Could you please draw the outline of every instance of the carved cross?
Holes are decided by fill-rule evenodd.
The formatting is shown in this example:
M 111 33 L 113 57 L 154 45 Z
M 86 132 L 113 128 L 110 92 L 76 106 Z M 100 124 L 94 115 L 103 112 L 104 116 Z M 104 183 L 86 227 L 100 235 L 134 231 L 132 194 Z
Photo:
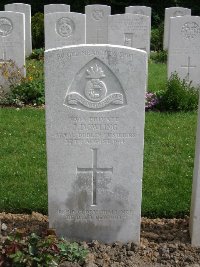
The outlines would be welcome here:
M 188 60 L 187 65 L 182 65 L 181 68 L 186 68 L 187 70 L 186 80 L 189 81 L 190 81 L 190 69 L 197 67 L 198 66 L 191 65 L 191 60 L 189 56 L 188 55 Z
M 109 168 L 101 168 L 97 167 L 98 158 L 97 157 L 97 148 L 92 148 L 92 167 L 90 168 L 81 168 L 77 167 L 77 172 L 91 172 L 92 174 L 92 205 L 90 206 L 96 206 L 97 204 L 97 196 L 96 198 L 97 192 L 97 174 L 100 172 L 109 172 L 113 173 L 113 167 Z

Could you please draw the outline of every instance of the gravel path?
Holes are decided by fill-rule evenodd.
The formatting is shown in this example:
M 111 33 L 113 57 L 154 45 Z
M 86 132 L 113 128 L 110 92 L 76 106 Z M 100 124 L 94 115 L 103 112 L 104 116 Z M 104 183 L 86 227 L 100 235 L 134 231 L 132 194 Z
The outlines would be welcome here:
M 85 263 L 84 267 L 131 267 L 136 266 L 149 267 L 153 266 L 157 267 L 162 266 L 183 266 L 200 267 L 200 248 L 192 248 L 190 244 L 189 232 L 188 230 L 189 218 L 185 217 L 184 219 L 154 219 L 142 218 L 141 235 L 141 242 L 140 246 L 136 246 L 132 243 L 124 244 L 117 242 L 113 244 L 104 244 L 94 241 L 90 243 L 82 242 L 83 245 L 88 248 L 90 252 Z M 48 224 L 48 217 L 38 213 L 33 212 L 32 215 L 0 213 L 1 226 L 2 226 L 1 234 L 5 236 L 16 228 L 20 229 L 26 232 L 26 233 L 35 232 L 39 234 L 47 230 Z M 76 264 L 66 263 L 61 265 L 64 267 L 79 267 L 80 265 Z

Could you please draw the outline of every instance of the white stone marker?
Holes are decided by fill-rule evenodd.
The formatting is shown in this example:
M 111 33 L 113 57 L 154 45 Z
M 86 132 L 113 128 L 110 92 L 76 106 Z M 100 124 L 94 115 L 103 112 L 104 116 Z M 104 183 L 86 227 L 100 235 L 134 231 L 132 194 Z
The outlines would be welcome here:
M 108 40 L 109 44 L 111 44 L 127 46 L 143 50 L 145 50 L 149 55 L 150 51 L 150 30 L 149 32 L 150 26 L 149 28 L 150 22 L 150 17 L 142 15 L 129 14 L 127 13 L 128 14 L 123 14 L 113 15 L 109 16 L 108 21 Z
M 151 7 L 143 6 L 129 6 L 125 8 L 125 12 L 128 13 L 135 14 L 139 14 L 149 16 L 151 19 Z
M 57 234 L 68 239 L 79 240 L 110 242 L 119 241 L 125 242 L 132 241 L 138 245 L 140 238 L 141 205 L 143 166 L 145 92 L 147 73 L 147 53 L 136 49 L 109 45 L 80 45 L 49 50 L 45 52 L 46 100 L 46 123 L 47 139 L 48 173 L 49 227 L 56 229 Z
M 18 12 L 25 14 L 25 55 L 28 56 L 32 53 L 32 41 L 31 24 L 31 7 L 29 4 L 17 3 L 12 3 L 14 4 L 9 4 L 5 5 L 5 11 L 9 11 Z
M 171 8 L 166 8 L 165 11 L 164 28 L 164 36 L 163 45 L 163 49 L 166 50 L 168 49 L 169 41 L 170 23 L 170 18 L 173 17 L 189 15 L 191 15 L 191 9 L 180 7 L 169 7 Z
M 86 43 L 89 44 L 107 44 L 108 42 L 108 17 L 111 13 L 111 7 L 106 5 L 88 5 L 85 7 L 86 21 Z
M 196 144 L 195 159 L 194 166 L 193 179 L 192 198 L 191 203 L 190 222 L 190 230 L 191 240 L 192 246 L 200 247 L 200 102 L 199 100 L 198 119 L 197 127 L 196 140 Z
M 84 44 L 85 44 L 85 15 L 83 14 L 70 12 L 68 13 L 64 12 L 60 13 L 59 12 L 55 13 L 50 13 L 45 15 L 45 47 L 46 51 L 48 49 L 60 47 L 69 45 Z
M 10 64 L 9 61 L 10 60 L 14 61 L 16 65 L 21 71 L 23 76 L 25 76 L 25 22 L 25 18 L 24 14 L 15 12 L 12 12 L 0 11 L 0 90 L 3 94 L 9 91 L 7 80 L 1 75 L 2 67 L 2 63 L 6 63 Z
M 180 17 L 171 18 L 170 25 L 171 30 L 170 31 L 169 41 L 168 62 L 168 78 L 176 71 L 181 79 L 185 79 L 188 82 L 192 81 L 193 86 L 200 86 L 200 17 L 188 16 L 184 16 Z
M 51 4 L 47 5 L 44 5 L 44 14 L 52 13 L 57 12 L 70 12 L 70 5 L 62 4 Z

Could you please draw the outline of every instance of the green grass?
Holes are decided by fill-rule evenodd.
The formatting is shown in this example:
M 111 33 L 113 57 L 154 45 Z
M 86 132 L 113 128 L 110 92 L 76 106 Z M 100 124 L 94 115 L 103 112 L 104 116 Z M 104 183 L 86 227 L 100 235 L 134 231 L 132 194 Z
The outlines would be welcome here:
M 44 110 L 22 109 L 19 110 L 15 109 L 6 108 L 4 109 L 0 109 L 0 158 L 0 179 L 1 183 L 0 188 L 0 211 L 15 212 L 26 212 L 37 211 L 45 213 L 47 212 L 47 196 L 46 163 L 45 141 L 44 114 Z
M 146 91 L 152 92 L 156 92 L 161 90 L 165 90 L 166 89 L 167 77 L 167 65 L 162 63 L 155 63 L 151 60 L 149 60 L 149 64 L 148 65 L 149 69 L 148 84 L 148 90 Z
M 191 113 L 155 113 L 151 112 L 146 114 L 145 139 L 144 170 L 143 197 L 143 204 L 142 209 L 143 215 L 147 215 L 153 217 L 159 216 L 162 217 L 169 217 L 178 216 L 189 214 L 191 193 L 195 145 L 196 125 L 197 115 L 195 112 Z
M 174 114 L 148 112 L 146 115 L 145 139 L 144 169 L 142 214 L 147 216 L 156 217 L 170 217 L 188 214 L 190 206 L 193 164 L 197 113 L 172 113 Z M 44 110 L 32 109 L 22 109 L 18 110 L 10 108 L 0 108 L 0 146 L 1 150 L 0 157 L 0 179 L 1 183 L 0 190 L 0 211 L 15 212 L 30 212 L 35 211 L 47 213 L 47 185 L 46 162 L 45 133 L 45 129 Z

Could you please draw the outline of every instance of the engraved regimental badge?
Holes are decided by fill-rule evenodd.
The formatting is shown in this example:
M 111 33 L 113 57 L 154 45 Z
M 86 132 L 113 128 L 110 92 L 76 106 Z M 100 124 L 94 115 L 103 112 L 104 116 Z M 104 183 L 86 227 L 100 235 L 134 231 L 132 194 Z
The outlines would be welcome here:
M 13 29 L 13 25 L 11 20 L 5 17 L 1 17 L 0 20 L 0 36 L 5 36 L 9 35 L 12 31 Z
M 111 110 L 119 108 L 126 104 L 126 100 L 125 96 L 124 91 L 119 80 L 116 76 L 103 62 L 96 58 L 87 63 L 76 75 L 68 89 L 67 95 L 63 104 L 71 108 L 87 111 L 100 111 Z

